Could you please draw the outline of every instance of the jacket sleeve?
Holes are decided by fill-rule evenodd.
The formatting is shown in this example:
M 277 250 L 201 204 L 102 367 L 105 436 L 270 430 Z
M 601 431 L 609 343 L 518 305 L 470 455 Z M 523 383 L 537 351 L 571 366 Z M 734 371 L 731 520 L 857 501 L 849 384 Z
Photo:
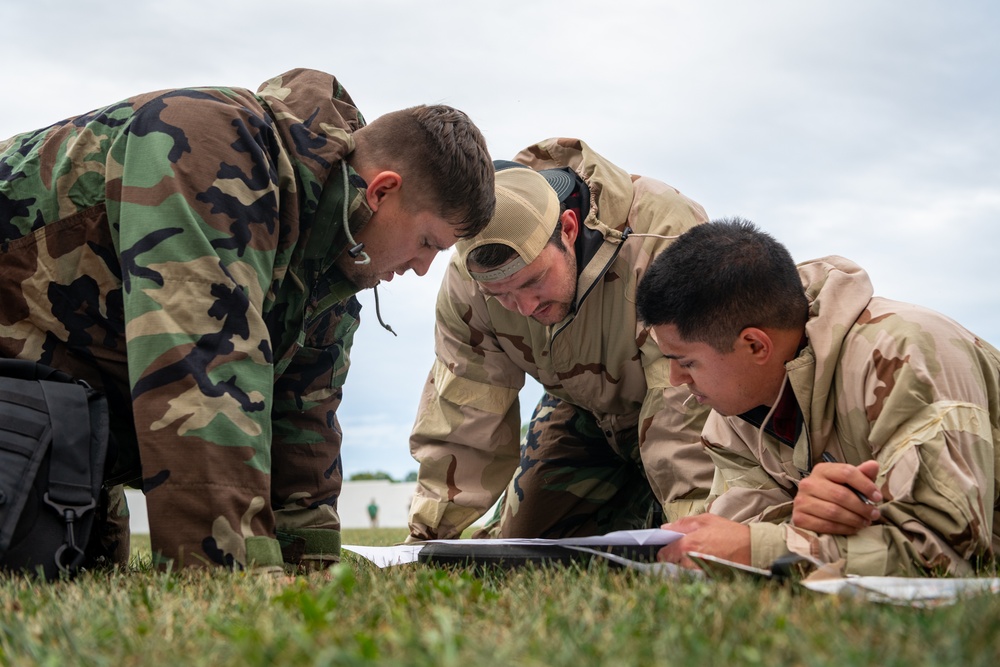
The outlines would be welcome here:
M 756 429 L 748 427 L 739 429 L 733 427 L 734 418 L 724 418 L 714 411 L 708 416 L 703 433 L 703 440 L 714 462 L 715 474 L 707 502 L 707 511 L 749 525 L 751 530 L 751 564 L 767 570 L 777 558 L 789 552 L 783 536 L 787 524 L 790 520 L 795 492 L 794 485 L 783 486 L 761 464 L 755 453 L 759 448 L 750 446 L 750 438 L 758 437 Z
M 637 337 L 647 389 L 640 411 L 639 441 L 642 461 L 652 488 L 663 506 L 666 520 L 670 521 L 703 511 L 714 473 L 714 464 L 701 443 L 701 432 L 709 410 L 695 402 L 686 403 L 689 393 L 686 388 L 670 386 L 669 362 L 662 354 L 642 323 L 637 323 Z M 655 256 L 670 244 L 670 238 L 708 220 L 707 215 L 700 205 L 667 184 L 645 177 L 640 177 L 633 180 L 634 197 L 628 223 L 638 232 L 658 235 L 669 238 L 643 237 L 642 248 L 635 259 L 634 278 L 637 285 Z
M 276 528 L 280 533 L 303 538 L 305 554 L 311 557 L 323 553 L 334 559 L 339 553 L 339 532 L 341 525 L 337 504 L 342 488 L 343 476 L 341 462 L 342 434 L 337 414 L 350 364 L 350 351 L 360 320 L 361 303 L 353 296 L 328 308 L 317 309 L 321 312 L 306 324 L 305 341 L 275 383 L 272 434 L 272 504 L 275 509 Z
M 276 236 L 280 227 L 276 207 L 278 187 L 271 152 L 278 142 L 264 116 L 252 108 L 197 92 L 187 91 L 155 99 L 140 109 L 110 149 L 107 171 L 107 207 L 111 226 L 119 235 L 128 362 L 135 422 L 154 553 L 181 566 L 281 565 L 270 502 L 269 481 L 273 371 L 268 330 L 262 316 L 263 297 L 270 287 Z
M 784 489 L 766 472 L 739 436 L 716 414 L 711 414 L 704 437 L 715 445 L 710 449 L 717 468 L 708 511 L 751 525 L 752 566 L 767 568 L 780 555 L 791 552 L 830 563 L 842 561 L 845 574 L 911 576 L 932 573 L 967 574 L 973 561 L 993 552 L 991 538 L 996 491 L 994 476 L 995 452 L 986 411 L 967 405 L 929 406 L 922 416 L 899 426 L 879 450 L 879 483 L 886 501 L 879 505 L 882 521 L 851 536 L 822 535 L 796 527 L 790 523 L 794 489 Z M 847 447 L 846 460 L 855 465 L 863 461 Z
M 781 485 L 761 464 L 746 438 L 756 436 L 756 430 L 748 427 L 745 432 L 733 427 L 731 418 L 725 418 L 713 411 L 707 418 L 703 433 L 703 441 L 714 463 L 715 472 L 707 502 L 709 512 L 743 523 L 776 522 L 788 520 L 791 516 L 794 487 Z
M 877 481 L 885 500 L 879 505 L 882 520 L 850 537 L 819 535 L 789 525 L 768 539 L 783 541 L 789 551 L 812 554 L 829 563 L 843 558 L 846 574 L 915 576 L 933 574 L 966 575 L 995 555 L 998 544 L 994 526 L 998 496 L 995 473 L 1000 467 L 995 442 L 997 432 L 996 392 L 991 400 L 983 389 L 998 382 L 996 366 L 981 374 L 968 358 L 939 359 L 941 365 L 924 363 L 929 360 L 912 347 L 894 374 L 893 382 L 879 405 L 871 410 L 868 452 L 845 445 L 844 459 L 855 465 L 868 458 L 875 458 L 881 466 Z M 874 372 L 866 379 L 869 392 L 887 385 Z M 936 351 L 950 356 L 945 344 Z
M 1000 372 L 994 350 L 977 340 L 964 340 L 954 331 L 939 336 L 929 345 L 936 324 L 923 322 L 921 336 L 908 339 L 884 334 L 876 338 L 875 350 L 846 350 L 841 365 L 850 376 L 843 385 L 863 387 L 864 394 L 850 401 L 841 396 L 844 406 L 867 402 L 867 410 L 838 411 L 840 438 L 844 460 L 855 465 L 872 458 L 881 464 L 877 482 L 885 499 L 879 506 L 882 520 L 852 536 L 820 535 L 789 525 L 751 530 L 755 546 L 772 554 L 778 545 L 791 552 L 813 555 L 826 562 L 842 560 L 846 574 L 907 576 L 933 574 L 964 575 L 996 554 L 998 543 L 994 525 L 998 496 L 996 477 L 999 459 L 995 445 L 998 429 Z
M 416 421 L 410 440 L 411 453 L 419 464 L 417 487 L 411 507 L 409 521 L 411 539 L 443 539 L 456 537 L 494 504 L 513 476 L 519 457 L 520 419 L 518 393 L 524 382 L 524 372 L 513 365 L 490 331 L 484 302 L 468 278 L 463 278 L 453 260 L 449 266 L 438 296 L 435 352 L 436 358 L 423 391 Z
M 864 575 L 925 576 L 930 574 L 967 575 L 995 552 L 995 545 L 991 545 L 995 496 L 994 455 L 991 435 L 980 430 L 979 424 L 988 424 L 988 415 L 966 406 L 949 406 L 925 423 L 913 424 L 921 433 L 908 432 L 889 444 L 890 451 L 877 457 L 882 467 L 878 481 L 887 500 L 879 505 L 882 520 L 852 536 L 821 535 L 786 524 L 779 527 L 751 527 L 755 562 L 783 551 L 811 555 L 826 563 L 842 560 L 845 574 Z
M 665 520 L 670 521 L 703 511 L 715 470 L 715 465 L 703 446 L 701 439 L 701 432 L 709 411 L 695 402 L 686 406 L 689 394 L 684 388 L 671 386 L 669 380 L 669 363 L 657 350 L 650 354 L 651 361 L 645 368 L 647 391 L 640 413 L 640 450 L 647 477 L 657 497 L 663 505 Z M 653 341 L 647 342 L 655 349 Z

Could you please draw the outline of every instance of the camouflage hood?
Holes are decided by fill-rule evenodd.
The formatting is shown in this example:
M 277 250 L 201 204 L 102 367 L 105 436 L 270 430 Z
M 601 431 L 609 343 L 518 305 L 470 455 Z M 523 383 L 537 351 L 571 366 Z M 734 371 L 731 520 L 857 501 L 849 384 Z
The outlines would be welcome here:
M 258 90 L 258 97 L 269 111 L 284 145 L 293 163 L 302 188 L 301 198 L 303 218 L 311 218 L 319 205 L 321 194 L 326 186 L 332 186 L 326 192 L 341 191 L 342 187 L 336 180 L 341 174 L 330 171 L 355 149 L 353 132 L 367 124 L 347 92 L 334 76 L 323 72 L 306 69 L 294 69 L 265 82 Z M 356 230 L 365 221 L 352 221 L 352 232 Z M 329 91 L 329 94 L 317 95 L 317 90 Z
M 809 343 L 799 356 L 787 364 L 790 379 L 805 414 L 812 442 L 825 442 L 829 440 L 833 427 L 836 408 L 836 391 L 834 386 L 838 363 L 842 356 L 846 335 L 868 306 L 873 296 L 873 289 L 867 272 L 850 260 L 835 255 L 800 264 L 799 269 L 810 305 L 806 333 Z M 808 450 L 804 449 L 796 451 L 795 463 L 799 470 L 810 470 L 812 466 Z
M 523 150 L 515 156 L 514 161 L 522 163 L 536 170 L 565 167 L 571 168 L 586 182 L 590 192 L 590 210 L 583 223 L 586 228 L 598 233 L 607 240 L 616 244 L 622 241 L 621 233 L 624 229 L 633 200 L 633 184 L 629 173 L 618 167 L 594 151 L 582 140 L 571 138 L 553 138 L 538 143 Z M 582 258 L 581 265 L 594 258 L 593 253 Z

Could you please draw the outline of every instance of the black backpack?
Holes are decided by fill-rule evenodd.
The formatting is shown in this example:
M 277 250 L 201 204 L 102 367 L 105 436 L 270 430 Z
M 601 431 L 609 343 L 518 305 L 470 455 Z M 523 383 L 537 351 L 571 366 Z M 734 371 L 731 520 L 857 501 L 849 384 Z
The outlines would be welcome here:
M 108 446 L 109 422 L 106 399 L 86 384 L 47 366 L 23 360 L 0 359 L 0 569 L 38 573 L 51 580 L 63 574 L 72 575 L 85 563 L 87 546 L 99 501 Z

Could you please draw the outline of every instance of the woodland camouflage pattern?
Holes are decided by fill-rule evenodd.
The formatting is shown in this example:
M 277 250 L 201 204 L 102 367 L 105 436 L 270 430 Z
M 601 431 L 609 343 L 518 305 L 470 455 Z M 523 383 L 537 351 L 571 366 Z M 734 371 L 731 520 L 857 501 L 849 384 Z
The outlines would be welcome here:
M 521 445 L 521 457 L 513 479 L 502 498 L 496 515 L 472 537 L 531 537 L 554 538 L 585 535 L 599 535 L 614 531 L 652 527 L 655 498 L 645 476 L 639 448 L 638 429 L 629 426 L 608 438 L 602 431 L 592 413 L 545 392 L 532 414 L 526 436 Z
M 738 416 L 722 417 L 713 411 L 707 422 L 703 437 L 718 467 L 710 507 L 710 512 L 751 524 L 752 565 L 768 568 L 775 558 L 790 551 L 831 563 L 842 560 L 845 573 L 863 575 L 966 574 L 995 557 L 1000 547 L 997 475 L 1000 467 L 1000 353 L 996 349 L 941 314 L 916 306 L 875 297 L 867 274 L 855 264 L 841 257 L 829 257 L 799 265 L 810 303 L 810 318 L 806 326 L 808 345 L 786 366 L 789 384 L 805 420 L 793 448 Z M 819 461 L 824 451 L 853 466 L 874 458 L 881 464 L 877 483 L 883 496 L 880 521 L 852 536 L 819 535 L 787 524 L 799 479 Z
M 282 566 L 277 535 L 297 552 L 339 555 L 340 431 L 336 415 L 360 308 L 354 288 L 332 264 L 344 247 L 340 205 L 348 196 L 352 229 L 356 234 L 371 214 L 355 186 L 342 186 L 341 159 L 354 149 L 352 132 L 366 124 L 347 92 L 327 73 L 296 69 L 265 83 L 257 93 L 237 88 L 177 89 L 144 94 L 0 143 L 0 355 L 40 361 L 71 373 L 108 394 L 119 452 L 108 482 L 140 484 L 146 492 L 153 550 L 178 565 Z
M 635 317 L 634 290 L 652 256 L 671 242 L 660 238 L 621 238 L 626 226 L 640 233 L 675 235 L 707 219 L 702 207 L 662 182 L 626 173 L 575 138 L 545 140 L 520 152 L 514 159 L 535 169 L 570 166 L 589 184 L 592 207 L 580 230 L 594 242 L 587 253 L 578 257 L 577 305 L 564 321 L 550 327 L 506 309 L 493 299 L 486 299 L 454 254 L 437 300 L 436 359 L 424 389 L 411 440 L 411 451 L 420 464 L 417 492 L 410 510 L 411 539 L 452 538 L 490 509 L 510 482 L 499 534 L 545 532 L 554 536 L 588 533 L 609 526 L 612 520 L 589 521 L 582 515 L 604 505 L 622 507 L 627 528 L 633 517 L 629 501 L 618 504 L 635 484 L 649 485 L 670 518 L 701 510 L 714 470 L 698 439 L 707 411 L 699 405 L 683 406 L 688 393 L 669 384 L 668 363 Z M 532 423 L 528 445 L 557 441 L 541 432 L 556 425 L 577 441 L 575 453 L 530 447 L 521 452 L 518 394 L 528 373 L 547 391 Z M 554 459 L 546 476 L 535 474 L 541 459 Z M 587 414 L 589 429 L 566 422 Z M 561 401 L 570 404 L 554 419 L 551 413 Z M 615 471 L 631 466 L 635 474 L 623 475 Z

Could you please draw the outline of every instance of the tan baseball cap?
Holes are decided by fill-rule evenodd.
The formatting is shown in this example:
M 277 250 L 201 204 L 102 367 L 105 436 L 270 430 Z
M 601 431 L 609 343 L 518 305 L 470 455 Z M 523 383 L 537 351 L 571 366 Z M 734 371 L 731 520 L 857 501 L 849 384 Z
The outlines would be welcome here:
M 518 163 L 497 161 L 497 171 L 495 175 L 496 205 L 494 216 L 481 233 L 469 239 L 460 239 L 456 244 L 460 262 L 466 267 L 473 279 L 479 282 L 491 282 L 507 278 L 524 268 L 537 258 L 550 239 L 560 216 L 560 198 L 573 191 L 574 181 L 564 170 L 546 170 L 538 172 Z M 468 264 L 468 254 L 477 248 L 493 244 L 507 245 L 517 253 L 506 264 L 484 271 L 473 271 Z

